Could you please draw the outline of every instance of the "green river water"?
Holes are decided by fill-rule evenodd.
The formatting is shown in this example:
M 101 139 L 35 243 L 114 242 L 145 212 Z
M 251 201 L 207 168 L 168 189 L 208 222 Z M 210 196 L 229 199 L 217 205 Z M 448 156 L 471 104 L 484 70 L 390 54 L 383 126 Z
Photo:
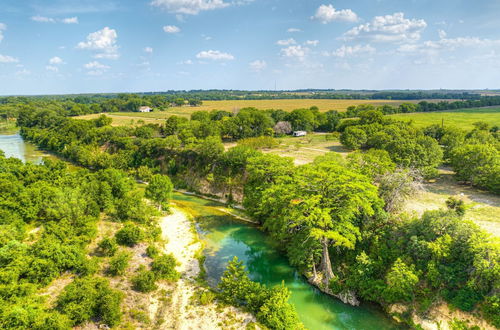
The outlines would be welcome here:
M 221 204 L 189 195 L 175 193 L 173 202 L 176 206 L 195 218 L 201 238 L 206 244 L 205 252 L 208 281 L 211 285 L 215 285 L 226 267 L 227 262 L 235 256 L 244 261 L 252 279 L 268 285 L 277 285 L 284 282 L 291 292 L 291 302 L 296 308 L 301 319 L 307 328 L 311 330 L 332 329 L 397 329 L 402 328 L 386 317 L 382 311 L 374 306 L 366 305 L 355 307 L 344 304 L 338 300 L 322 293 L 312 286 L 289 265 L 286 259 L 279 251 L 279 247 L 267 236 L 254 226 L 239 220 L 221 211 Z M 21 136 L 17 134 L 0 134 L 0 148 L 9 157 L 16 157 L 26 161 L 38 163 L 42 160 L 44 153 L 31 144 L 24 142 Z

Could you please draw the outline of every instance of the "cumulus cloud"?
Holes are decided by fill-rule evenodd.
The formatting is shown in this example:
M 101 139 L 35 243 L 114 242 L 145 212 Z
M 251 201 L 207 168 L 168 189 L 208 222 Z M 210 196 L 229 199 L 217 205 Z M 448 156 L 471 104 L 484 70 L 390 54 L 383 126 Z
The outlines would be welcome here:
M 278 40 L 276 43 L 277 45 L 282 46 L 287 46 L 291 45 L 296 44 L 296 41 L 292 38 L 288 38 L 290 39 L 282 40 Z
M 18 63 L 19 61 L 18 59 L 11 56 L 5 55 L 0 54 L 0 63 Z
M 0 42 L 2 41 L 4 37 L 3 34 L 3 30 L 4 32 L 7 28 L 6 24 L 2 23 L 0 23 Z
M 48 17 L 37 15 L 36 16 L 32 16 L 31 19 L 33 21 L 41 23 L 55 23 L 56 21 L 55 19 Z
M 203 51 L 197 54 L 196 58 L 200 59 L 219 60 L 223 61 L 226 60 L 234 60 L 234 56 L 232 54 L 221 52 L 217 50 L 209 50 L 207 51 Z
M 298 32 L 302 32 L 302 30 L 297 28 L 290 28 L 286 31 L 290 33 Z
M 319 44 L 319 40 L 307 40 L 305 43 L 306 45 L 317 46 Z
M 63 18 L 61 21 L 62 23 L 67 24 L 77 24 L 79 23 L 78 18 L 79 17 L 69 17 L 67 18 Z
M 303 60 L 309 51 L 309 48 L 301 46 L 302 45 L 293 45 L 295 46 L 290 46 L 286 48 L 281 49 L 281 55 L 285 57 L 294 58 L 299 60 Z
M 144 50 L 144 52 L 151 54 L 153 53 L 153 48 L 151 47 L 145 47 Z
M 362 39 L 367 39 L 376 42 L 414 42 L 419 40 L 421 36 L 421 32 L 426 28 L 427 24 L 424 19 L 408 19 L 404 17 L 404 13 L 399 12 L 392 15 L 378 16 L 374 17 L 371 22 L 366 23 L 353 28 L 345 33 L 343 37 L 347 40 Z
M 49 63 L 52 65 L 56 65 L 63 64 L 64 62 L 60 57 L 56 56 L 49 59 Z
M 324 24 L 326 24 L 334 21 L 351 22 L 357 22 L 359 19 L 356 13 L 349 9 L 337 10 L 331 5 L 321 5 L 316 11 L 315 15 L 310 18 L 317 20 Z
M 164 32 L 172 34 L 178 33 L 182 30 L 178 27 L 173 25 L 168 25 L 163 27 Z
M 267 67 L 267 63 L 265 61 L 261 60 L 256 60 L 249 63 L 250 68 L 254 71 L 259 72 L 263 70 Z
M 118 51 L 117 38 L 117 34 L 116 30 L 106 27 L 101 30 L 91 33 L 87 36 L 86 41 L 78 43 L 77 48 L 79 49 L 96 51 L 97 53 L 93 56 L 96 58 L 117 59 L 119 56 Z
M 446 38 L 447 34 L 444 30 L 438 30 L 438 34 L 440 39 L 442 39 Z
M 342 45 L 342 46 L 331 53 L 330 55 L 333 56 L 341 58 L 357 56 L 363 54 L 371 54 L 375 53 L 376 49 L 369 45 L 360 45 L 350 46 Z
M 152 0 L 151 5 L 161 8 L 171 13 L 179 14 L 192 15 L 197 15 L 199 12 L 204 11 L 219 9 L 227 7 L 231 5 L 230 3 L 224 2 L 224 0 Z

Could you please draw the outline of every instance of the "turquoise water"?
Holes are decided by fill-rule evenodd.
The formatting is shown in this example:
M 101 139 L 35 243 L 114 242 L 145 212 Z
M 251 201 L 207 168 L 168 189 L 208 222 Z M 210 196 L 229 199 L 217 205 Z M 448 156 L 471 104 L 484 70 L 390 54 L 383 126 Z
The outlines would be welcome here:
M 307 328 L 312 330 L 331 329 L 401 329 L 379 309 L 374 306 L 366 305 L 355 307 L 344 304 L 339 300 L 322 293 L 311 285 L 290 266 L 273 241 L 256 227 L 240 221 L 220 211 L 221 204 L 195 197 L 176 193 L 174 197 L 174 204 L 195 218 L 198 225 L 198 230 L 206 246 L 205 252 L 208 281 L 210 285 L 215 285 L 225 269 L 227 262 L 236 256 L 244 262 L 253 280 L 272 286 L 284 283 L 291 290 L 291 297 L 290 302 L 295 305 L 301 319 Z

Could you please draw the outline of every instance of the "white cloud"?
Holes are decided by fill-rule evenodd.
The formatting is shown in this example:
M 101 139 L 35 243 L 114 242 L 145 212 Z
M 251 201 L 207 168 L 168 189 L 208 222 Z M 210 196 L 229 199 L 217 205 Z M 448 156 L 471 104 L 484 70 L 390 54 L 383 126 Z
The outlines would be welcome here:
M 144 52 L 151 54 L 153 53 L 153 48 L 151 47 L 145 47 L 144 50 Z
M 18 63 L 19 61 L 18 59 L 11 56 L 5 55 L 0 54 L 0 63 Z
M 3 23 L 0 23 L 0 42 L 2 41 L 4 37 L 3 34 L 3 30 L 4 32 L 7 28 L 7 25 Z
M 93 61 L 84 65 L 84 68 L 88 70 L 87 73 L 87 75 L 94 76 L 99 76 L 105 73 L 110 67 L 101 63 L 97 61 Z
M 41 16 L 39 15 L 35 15 L 37 16 L 32 16 L 31 19 L 32 20 L 36 22 L 45 23 L 55 23 L 56 21 L 55 19 L 48 17 Z
M 306 45 L 317 46 L 319 44 L 319 40 L 307 40 L 305 43 Z
M 315 15 L 310 18 L 317 20 L 324 24 L 326 24 L 334 21 L 353 22 L 357 22 L 359 19 L 356 13 L 355 13 L 350 9 L 337 10 L 331 5 L 321 5 L 316 11 Z
M 179 27 L 172 25 L 168 25 L 163 27 L 164 32 L 172 34 L 179 33 L 181 31 Z
M 303 60 L 309 51 L 309 48 L 301 46 L 302 45 L 296 45 L 294 46 L 290 46 L 286 48 L 281 49 L 281 54 L 286 57 L 295 58 L 299 60 Z
M 453 51 L 459 48 L 482 49 L 496 47 L 500 47 L 500 39 L 497 40 L 493 39 L 483 39 L 476 37 L 469 37 L 447 38 L 444 37 L 436 41 L 429 40 L 419 44 L 404 44 L 398 47 L 398 51 L 402 53 L 406 53 L 434 55 L 442 51 Z
M 171 13 L 191 15 L 196 15 L 202 11 L 212 10 L 224 8 L 229 6 L 232 4 L 224 2 L 224 0 L 153 0 L 150 5 L 154 6 L 159 7 L 166 10 Z
M 234 56 L 232 54 L 221 52 L 217 50 L 209 50 L 207 51 L 203 51 L 197 54 L 195 58 L 201 59 L 220 60 L 234 60 Z
M 56 65 L 63 64 L 64 62 L 60 57 L 56 56 L 54 57 L 52 57 L 49 61 L 50 64 L 52 65 Z
M 48 65 L 44 68 L 48 71 L 57 72 L 55 73 L 59 72 L 59 68 L 55 66 L 49 65 Z
M 192 65 L 193 63 L 193 61 L 189 59 L 181 62 L 179 63 L 181 64 L 188 65 Z
M 290 33 L 298 32 L 302 32 L 302 30 L 297 28 L 290 28 L 286 31 Z
M 101 62 L 96 61 L 92 61 L 84 65 L 85 68 L 88 69 L 97 69 L 106 70 L 110 68 L 109 66 L 99 63 Z
M 67 17 L 69 18 L 65 18 L 61 20 L 62 23 L 67 24 L 77 24 L 79 23 L 78 18 L 79 17 Z
M 261 60 L 256 60 L 249 63 L 250 68 L 254 71 L 259 72 L 263 70 L 267 67 L 267 63 L 265 61 Z
M 287 46 L 291 45 L 296 44 L 296 41 L 292 38 L 288 38 L 290 39 L 283 40 L 279 40 L 275 43 L 278 45 L 283 46 Z
M 414 42 L 419 40 L 421 36 L 421 32 L 426 28 L 427 24 L 424 19 L 408 19 L 404 17 L 404 13 L 394 13 L 393 15 L 379 16 L 374 17 L 371 22 L 366 23 L 353 28 L 345 33 L 344 36 L 346 40 L 361 39 L 368 39 L 377 42 Z
M 119 57 L 118 50 L 118 46 L 116 42 L 117 36 L 116 30 L 106 27 L 101 30 L 91 33 L 87 36 L 86 41 L 78 43 L 77 48 L 81 49 L 97 51 L 98 53 L 94 56 L 95 58 L 116 59 Z
M 446 38 L 447 34 L 444 30 L 438 30 L 438 34 L 440 39 L 442 39 Z
M 54 19 L 54 18 L 37 15 L 31 17 L 31 20 L 36 22 L 43 23 L 53 23 L 60 22 L 66 24 L 79 24 L 78 17 L 71 17 L 59 19 Z
M 357 56 L 363 54 L 371 54 L 375 53 L 376 49 L 369 45 L 362 45 L 348 46 L 342 45 L 342 46 L 331 53 L 332 56 L 343 58 Z

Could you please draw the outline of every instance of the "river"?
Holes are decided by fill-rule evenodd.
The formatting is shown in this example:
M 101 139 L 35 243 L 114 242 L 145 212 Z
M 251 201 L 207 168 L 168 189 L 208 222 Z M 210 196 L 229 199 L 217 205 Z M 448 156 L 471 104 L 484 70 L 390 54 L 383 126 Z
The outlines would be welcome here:
M 221 204 L 196 197 L 179 193 L 174 193 L 173 203 L 195 218 L 201 238 L 205 243 L 206 264 L 208 281 L 211 285 L 215 285 L 225 269 L 227 262 L 235 256 L 244 261 L 252 279 L 271 286 L 283 283 L 291 292 L 290 302 L 295 306 L 303 323 L 309 330 L 338 329 L 400 329 L 401 327 L 387 317 L 380 309 L 375 306 L 364 304 L 358 307 L 353 307 L 345 304 L 334 298 L 322 293 L 311 285 L 290 266 L 273 241 L 256 227 L 240 221 L 235 218 L 220 211 Z M 17 157 L 24 161 L 39 163 L 45 154 L 33 145 L 24 141 L 19 134 L 0 134 L 0 148 L 9 157 Z

